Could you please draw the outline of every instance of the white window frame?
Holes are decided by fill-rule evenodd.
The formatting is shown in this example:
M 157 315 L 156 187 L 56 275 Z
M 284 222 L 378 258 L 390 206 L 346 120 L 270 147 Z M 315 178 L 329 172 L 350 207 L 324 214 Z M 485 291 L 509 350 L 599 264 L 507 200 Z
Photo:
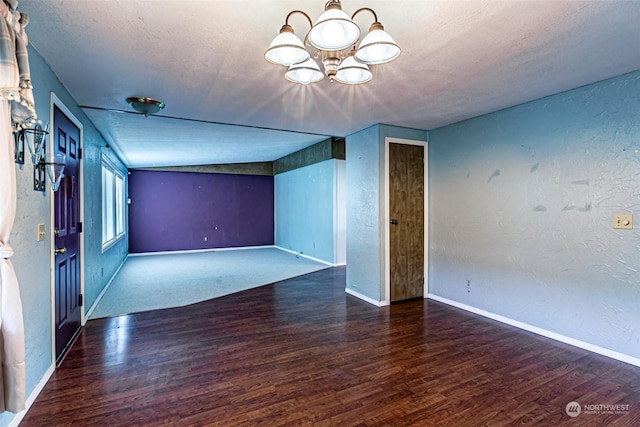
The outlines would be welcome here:
M 125 175 L 114 164 L 107 156 L 101 155 L 101 230 L 102 252 L 107 250 L 125 236 L 126 232 L 125 221 L 125 205 L 126 201 L 125 180 Z

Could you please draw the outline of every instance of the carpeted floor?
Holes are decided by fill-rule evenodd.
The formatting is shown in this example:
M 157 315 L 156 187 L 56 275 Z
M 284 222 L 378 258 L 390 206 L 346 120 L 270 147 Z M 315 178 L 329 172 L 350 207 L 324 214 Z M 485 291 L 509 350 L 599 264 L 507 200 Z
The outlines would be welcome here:
M 290 253 L 276 248 L 245 249 L 184 253 L 173 253 L 134 255 L 129 256 L 123 267 L 114 279 L 90 316 L 93 319 L 165 308 L 182 306 L 222 296 L 327 268 L 329 266 Z

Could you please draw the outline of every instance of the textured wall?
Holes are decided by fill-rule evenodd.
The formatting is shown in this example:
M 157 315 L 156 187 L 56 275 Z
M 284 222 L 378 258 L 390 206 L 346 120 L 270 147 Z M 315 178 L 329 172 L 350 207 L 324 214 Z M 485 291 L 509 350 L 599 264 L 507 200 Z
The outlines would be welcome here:
M 347 177 L 347 255 L 346 288 L 377 301 L 381 300 L 381 286 L 384 276 L 381 272 L 381 265 L 383 260 L 380 228 L 382 215 L 380 198 L 381 194 L 380 174 L 382 169 L 378 126 L 374 126 L 346 137 Z
M 222 174 L 143 171 L 131 171 L 129 178 L 129 195 L 131 202 L 129 209 L 130 253 L 248 246 L 272 245 L 274 233 L 273 212 L 273 176 L 234 175 Z
M 84 271 L 85 283 L 85 313 L 90 309 L 106 285 L 128 255 L 128 240 L 125 236 L 102 253 L 102 196 L 101 153 L 110 159 L 113 165 L 121 171 L 127 180 L 126 168 L 113 151 L 105 147 L 106 143 L 91 123 L 83 116 L 75 115 L 79 118 L 82 117 L 84 129 L 83 167 L 84 191 L 84 243 L 85 267 Z M 125 180 L 125 190 L 127 184 Z
M 426 131 L 380 124 L 366 129 L 346 137 L 347 180 L 347 288 L 373 300 L 381 302 L 387 300 L 385 278 L 385 233 L 384 214 L 385 202 L 384 189 L 385 183 L 384 160 L 385 138 L 390 137 L 409 140 L 426 141 L 427 137 Z
M 101 153 L 110 159 L 114 166 L 124 173 L 126 190 L 127 169 L 113 151 L 105 148 L 106 144 L 91 122 L 85 119 L 84 124 L 83 178 L 84 182 L 84 247 L 85 263 L 84 268 L 85 288 L 85 313 L 94 303 L 104 288 L 121 266 L 129 252 L 129 242 L 126 236 L 102 253 L 102 161 L 100 157 Z
M 17 176 L 17 213 L 10 242 L 16 252 L 12 259 L 20 285 L 25 331 L 26 387 L 28 397 L 51 364 L 51 287 L 49 265 L 51 239 L 50 220 L 50 189 L 45 193 L 33 191 L 33 170 L 29 160 L 24 166 L 16 166 Z M 84 236 L 85 267 L 84 271 L 85 313 L 127 254 L 127 238 L 115 245 L 103 254 L 101 248 L 100 206 L 101 202 L 99 150 L 105 142 L 38 53 L 29 46 L 31 74 L 38 117 L 49 121 L 50 92 L 54 92 L 82 123 L 84 128 L 83 157 L 84 200 L 83 205 L 85 219 Z M 44 241 L 36 242 L 36 224 L 45 224 L 47 233 Z M 5 413 L 0 416 L 0 426 L 11 423 L 12 415 Z
M 338 163 L 345 161 L 332 159 L 279 174 L 275 176 L 275 244 L 281 247 L 313 257 L 333 264 L 339 262 L 336 256 L 337 234 L 336 214 L 337 204 L 337 175 Z
M 50 254 L 49 216 L 50 211 L 49 188 L 46 193 L 33 191 L 33 168 L 26 147 L 25 165 L 16 165 L 17 197 L 17 209 L 10 241 L 14 254 L 11 260 L 19 282 L 22 303 L 25 339 L 26 379 L 26 394 L 29 395 L 52 363 L 51 329 L 50 268 L 49 264 Z M 44 66 L 39 56 L 29 49 L 33 85 L 36 87 L 34 94 L 37 115 L 43 120 L 49 120 L 49 91 L 37 89 L 47 80 L 40 78 L 38 70 Z M 45 241 L 36 242 L 37 224 L 45 224 L 47 233 Z M 5 426 L 10 423 L 13 414 L 3 413 L 0 417 L 0 425 Z M 3 181 L 0 185 L 6 185 Z
M 430 293 L 557 333 L 635 357 L 640 357 L 640 116 L 640 71 L 438 129 L 430 133 Z M 634 213 L 637 227 L 633 230 L 613 230 L 611 217 L 617 213 Z

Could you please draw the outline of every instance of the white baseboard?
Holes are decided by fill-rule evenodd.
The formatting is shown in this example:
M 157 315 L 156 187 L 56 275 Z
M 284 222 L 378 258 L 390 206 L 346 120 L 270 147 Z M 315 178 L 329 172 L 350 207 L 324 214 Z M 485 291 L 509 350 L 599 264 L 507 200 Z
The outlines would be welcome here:
M 283 251 L 288 252 L 301 257 L 317 262 L 333 267 L 337 266 L 337 264 L 334 264 L 324 260 L 307 255 L 304 254 L 300 252 L 296 252 L 289 249 L 287 249 L 277 245 L 274 246 L 274 247 Z
M 375 306 L 380 307 L 388 305 L 388 301 L 378 301 L 374 299 L 364 295 L 358 292 L 348 288 L 344 288 L 346 293 L 351 295 Z
M 156 252 L 134 253 L 129 254 L 130 257 L 141 256 L 166 255 L 175 254 L 191 253 L 214 252 L 220 251 L 241 250 L 259 249 L 272 248 L 277 247 L 273 245 L 262 245 L 260 246 L 232 247 L 215 248 L 199 249 L 187 250 L 165 251 Z
M 595 345 L 540 328 L 474 307 L 432 294 L 428 294 L 428 298 L 465 310 L 515 327 L 583 349 L 627 363 L 636 366 L 640 367 L 640 359 Z
M 346 263 L 340 264 L 334 264 L 327 261 L 287 249 L 277 245 L 264 245 L 260 246 L 237 247 L 219 248 L 200 249 L 188 250 L 167 251 L 157 252 L 150 252 L 129 254 L 128 257 L 145 256 L 167 255 L 176 254 L 184 254 L 193 253 L 212 252 L 240 250 L 265 249 L 273 248 L 288 252 L 301 257 L 330 266 L 346 265 Z
M 126 262 L 127 258 L 132 255 L 127 255 L 115 272 L 111 277 L 94 302 L 87 312 L 84 316 L 82 325 L 84 326 L 96 308 L 98 304 L 109 288 L 113 282 L 115 278 L 123 267 Z
M 25 409 L 15 415 L 8 425 L 10 427 L 18 427 L 20 423 L 23 419 L 28 411 L 35 401 L 38 396 L 44 388 L 49 380 L 53 374 L 55 370 L 55 365 L 51 364 L 43 376 L 34 389 L 30 394 L 26 400 L 25 405 Z

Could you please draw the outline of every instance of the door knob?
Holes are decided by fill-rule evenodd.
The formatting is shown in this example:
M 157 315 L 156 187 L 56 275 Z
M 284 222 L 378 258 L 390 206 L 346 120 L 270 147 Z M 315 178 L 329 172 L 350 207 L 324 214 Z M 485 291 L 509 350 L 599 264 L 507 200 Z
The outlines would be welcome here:
M 393 225 L 398 225 L 398 221 L 395 219 L 393 219 L 389 222 Z
M 57 254 L 65 254 L 67 252 L 67 248 L 65 247 L 61 248 L 55 248 L 54 253 Z

